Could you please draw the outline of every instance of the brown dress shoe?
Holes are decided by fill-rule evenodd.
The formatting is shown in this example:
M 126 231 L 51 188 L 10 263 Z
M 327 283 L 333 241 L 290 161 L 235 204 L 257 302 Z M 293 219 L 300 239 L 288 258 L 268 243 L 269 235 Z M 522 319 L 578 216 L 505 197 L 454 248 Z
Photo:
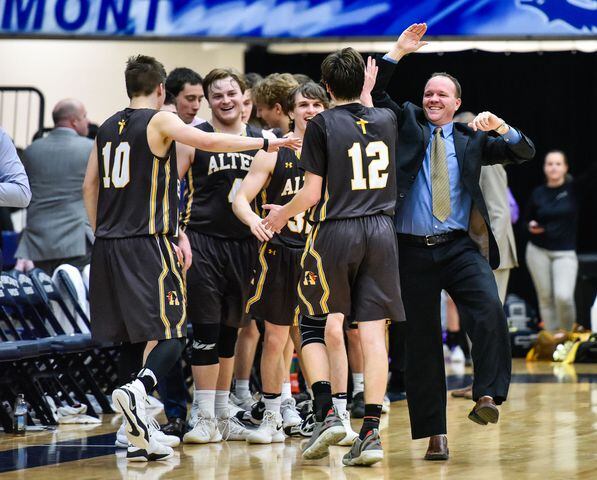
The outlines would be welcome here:
M 455 398 L 463 398 L 467 399 L 472 400 L 472 385 L 471 385 L 461 389 L 454 390 L 451 392 L 451 396 Z
M 482 396 L 476 403 L 468 417 L 472 421 L 481 425 L 486 425 L 489 423 L 497 423 L 499 418 L 499 411 L 492 397 L 488 396 Z
M 424 459 L 430 461 L 439 461 L 448 460 L 449 456 L 449 452 L 447 439 L 447 435 L 437 435 L 429 437 L 429 443 L 427 451 L 425 455 Z

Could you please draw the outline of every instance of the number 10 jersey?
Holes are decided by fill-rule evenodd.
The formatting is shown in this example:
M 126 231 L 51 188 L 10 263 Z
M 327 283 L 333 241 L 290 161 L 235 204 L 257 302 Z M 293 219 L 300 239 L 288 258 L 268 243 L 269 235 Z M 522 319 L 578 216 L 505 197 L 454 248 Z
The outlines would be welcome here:
M 177 235 L 178 225 L 178 178 L 176 158 L 175 141 L 171 146 L 167 156 L 158 157 L 152 153 L 147 140 L 147 127 L 150 121 L 158 111 L 151 109 L 126 109 L 116 113 L 102 124 L 98 131 L 96 140 L 99 168 L 99 195 L 98 200 L 96 238 L 121 238 L 156 235 Z

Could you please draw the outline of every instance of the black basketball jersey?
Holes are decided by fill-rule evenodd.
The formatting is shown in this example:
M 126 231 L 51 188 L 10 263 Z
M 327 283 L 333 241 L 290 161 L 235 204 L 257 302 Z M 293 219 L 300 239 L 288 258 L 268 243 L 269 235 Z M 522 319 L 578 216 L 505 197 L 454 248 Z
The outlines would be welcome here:
M 321 199 L 311 213 L 310 220 L 316 222 L 334 219 L 352 218 L 378 214 L 394 215 L 397 188 L 396 183 L 395 148 L 397 133 L 397 121 L 394 113 L 387 109 L 366 107 L 357 103 L 337 107 L 320 113 L 310 121 L 306 129 L 301 158 L 301 168 L 324 177 Z
M 262 191 L 261 198 L 261 204 L 267 203 L 281 205 L 287 204 L 304 184 L 304 173 L 299 167 L 299 154 L 291 149 L 285 148 L 281 148 L 277 155 L 277 161 L 268 186 Z M 306 236 L 310 232 L 311 226 L 307 220 L 306 212 L 302 212 L 296 216 L 289 219 L 287 225 L 283 228 L 281 233 L 274 236 L 270 241 L 270 243 L 296 248 L 301 248 L 305 246 Z M 264 217 L 268 212 L 263 212 Z
M 98 202 L 96 236 L 102 238 L 119 238 L 150 235 L 177 235 L 178 227 L 178 179 L 175 144 L 173 141 L 167 157 L 159 158 L 151 152 L 147 138 L 147 125 L 158 111 L 151 109 L 132 109 L 128 108 L 110 117 L 99 129 L 96 137 L 99 166 L 99 195 Z
M 216 153 L 196 150 L 193 163 L 187 174 L 187 184 L 185 190 L 185 209 L 182 213 L 182 223 L 195 231 L 208 235 L 224 238 L 235 239 L 243 239 L 252 235 L 250 229 L 235 216 L 232 210 L 232 201 L 250 167 L 257 150 L 248 151 L 237 153 Z M 246 136 L 253 137 L 262 137 L 262 131 L 247 124 L 245 131 Z M 207 122 L 194 127 L 207 132 L 214 132 L 213 126 Z

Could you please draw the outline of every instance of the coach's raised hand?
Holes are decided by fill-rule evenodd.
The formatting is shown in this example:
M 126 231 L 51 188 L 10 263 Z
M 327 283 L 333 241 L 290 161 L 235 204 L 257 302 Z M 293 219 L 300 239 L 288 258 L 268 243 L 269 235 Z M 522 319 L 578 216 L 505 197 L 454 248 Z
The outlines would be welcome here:
M 298 137 L 294 136 L 287 136 L 289 137 L 277 138 L 269 141 L 267 152 L 277 152 L 280 148 L 285 147 L 296 151 L 300 149 L 302 144 L 302 139 Z
M 403 56 L 416 51 L 429 43 L 421 40 L 427 29 L 427 25 L 424 23 L 419 23 L 417 24 L 413 24 L 403 31 L 387 55 L 396 61 L 399 61 Z

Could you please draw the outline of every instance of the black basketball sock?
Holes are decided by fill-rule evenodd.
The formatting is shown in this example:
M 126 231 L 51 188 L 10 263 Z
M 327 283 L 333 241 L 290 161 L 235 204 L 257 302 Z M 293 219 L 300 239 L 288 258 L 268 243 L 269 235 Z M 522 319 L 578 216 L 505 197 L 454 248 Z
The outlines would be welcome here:
M 118 381 L 121 386 L 132 381 L 141 368 L 143 360 L 143 354 L 146 344 L 145 342 L 132 344 L 130 343 L 123 343 L 120 348 L 120 353 L 118 361 Z
M 160 340 L 149 354 L 143 368 L 150 370 L 157 381 L 158 382 L 165 378 L 181 355 L 184 348 L 185 339 L 174 339 Z M 138 378 L 143 382 L 149 394 L 154 385 L 150 385 L 150 380 L 144 378 L 142 374 L 142 369 Z
M 316 421 L 320 422 L 324 419 L 328 412 L 332 407 L 333 403 L 332 401 L 331 384 L 327 381 L 321 381 L 313 383 L 312 388 L 314 396 L 314 412 Z
M 382 404 L 365 404 L 365 413 L 362 427 L 359 434 L 359 439 L 364 440 L 366 436 L 371 430 L 375 429 L 379 429 L 380 419 L 382 411 Z

